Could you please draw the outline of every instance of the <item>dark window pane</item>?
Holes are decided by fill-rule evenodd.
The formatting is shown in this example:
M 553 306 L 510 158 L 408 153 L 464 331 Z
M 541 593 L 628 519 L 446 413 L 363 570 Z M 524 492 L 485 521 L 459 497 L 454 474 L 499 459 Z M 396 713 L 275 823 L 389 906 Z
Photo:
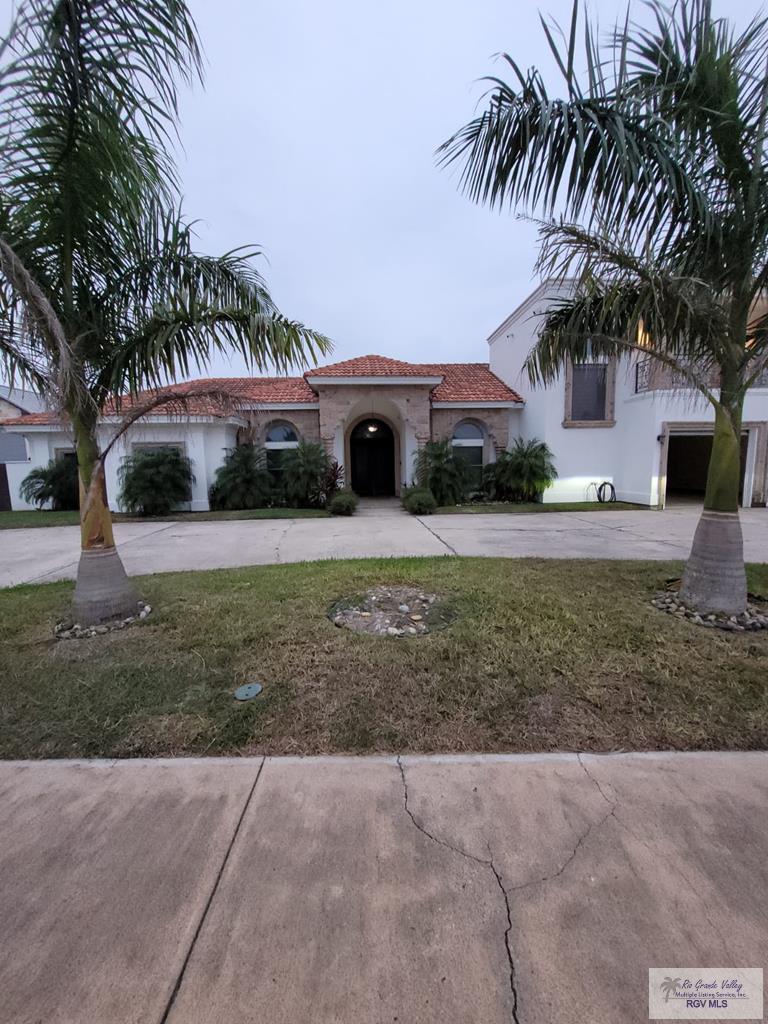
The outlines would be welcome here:
M 464 461 L 468 467 L 467 478 L 470 491 L 480 489 L 482 481 L 483 459 L 483 448 L 481 444 L 476 446 L 455 446 L 453 449 L 455 457 Z
M 266 462 L 267 468 L 273 479 L 277 483 L 280 479 L 282 471 L 282 458 L 284 453 L 284 449 L 269 449 L 266 453 Z
M 475 439 L 482 440 L 483 436 L 482 431 L 478 425 L 465 421 L 456 425 L 454 430 L 453 437 L 456 440 Z
M 606 419 L 606 394 L 607 364 L 578 364 L 573 366 L 571 413 L 571 419 L 575 421 L 601 421 Z
M 266 437 L 266 442 L 275 442 L 280 443 L 293 442 L 297 442 L 298 438 L 295 430 L 291 424 L 287 423 L 276 422 L 269 426 Z

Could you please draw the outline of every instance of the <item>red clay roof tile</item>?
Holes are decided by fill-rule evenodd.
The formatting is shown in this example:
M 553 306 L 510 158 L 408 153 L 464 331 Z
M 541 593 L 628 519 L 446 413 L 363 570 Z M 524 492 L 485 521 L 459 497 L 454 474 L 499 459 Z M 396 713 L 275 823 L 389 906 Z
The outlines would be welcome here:
M 377 376 L 443 377 L 442 382 L 433 388 L 430 399 L 439 402 L 478 402 L 487 401 L 522 402 L 520 396 L 497 377 L 485 363 L 416 364 L 376 355 L 368 355 L 325 366 L 308 372 L 303 377 L 211 378 L 185 382 L 172 386 L 174 391 L 192 390 L 207 386 L 228 392 L 238 401 L 246 404 L 313 403 L 319 399 L 307 380 L 326 376 L 364 377 Z M 32 414 L 0 421 L 0 425 L 55 425 L 60 419 L 54 412 Z M 187 411 L 192 415 L 217 416 L 222 414 L 215 401 L 204 396 L 195 396 L 190 400 Z M 159 405 L 153 410 L 154 414 L 165 415 L 170 409 Z M 128 398 L 121 403 L 120 411 L 125 412 L 133 404 Z M 105 409 L 107 415 L 116 411 L 112 404 Z

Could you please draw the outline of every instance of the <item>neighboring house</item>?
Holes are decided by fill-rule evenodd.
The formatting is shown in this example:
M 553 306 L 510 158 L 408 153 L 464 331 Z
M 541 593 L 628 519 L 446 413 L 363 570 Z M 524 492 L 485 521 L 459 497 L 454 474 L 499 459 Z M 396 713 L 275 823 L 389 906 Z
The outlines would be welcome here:
M 649 358 L 634 354 L 613 361 L 569 365 L 551 386 L 533 389 L 522 368 L 549 305 L 569 294 L 569 283 L 543 282 L 490 336 L 490 368 L 526 400 L 517 421 L 523 437 L 544 439 L 554 453 L 559 479 L 543 496 L 546 502 L 595 500 L 597 487 L 604 481 L 612 482 L 619 500 L 661 507 L 675 497 L 703 497 L 715 415 L 706 399 Z M 768 459 L 768 372 L 748 392 L 744 407 L 742 443 L 742 505 L 766 505 L 766 463 Z
M 9 466 L 24 466 L 21 478 L 29 471 L 27 447 L 23 435 L 9 432 L 0 432 L 0 511 L 10 510 L 14 503 L 8 478 Z M 0 385 L 0 419 L 12 417 L 23 417 L 27 414 L 40 412 L 46 407 L 40 397 L 32 392 Z M 11 476 L 18 475 L 11 468 Z
M 191 399 L 185 416 L 160 407 L 131 427 L 107 457 L 105 467 L 111 506 L 119 510 L 119 464 L 128 452 L 151 446 L 178 446 L 192 460 L 195 479 L 190 509 L 208 509 L 208 492 L 227 451 L 246 439 L 266 447 L 269 468 L 278 476 L 282 452 L 303 440 L 319 442 L 345 467 L 346 482 L 361 495 L 394 495 L 412 481 L 415 453 L 430 439 L 451 438 L 480 478 L 481 469 L 520 432 L 519 421 L 523 404 L 520 396 L 491 371 L 487 364 L 417 364 L 370 354 L 312 370 L 299 377 L 238 378 L 191 382 L 187 387 L 209 384 L 228 391 L 237 399 L 238 415 L 220 415 L 207 399 Z M 74 450 L 68 426 L 51 413 L 2 420 L 4 430 L 26 440 L 32 466 L 38 466 Z M 13 508 L 27 508 L 19 496 L 19 484 L 30 467 L 8 467 Z M 98 430 L 101 447 L 105 447 L 121 418 L 107 411 Z

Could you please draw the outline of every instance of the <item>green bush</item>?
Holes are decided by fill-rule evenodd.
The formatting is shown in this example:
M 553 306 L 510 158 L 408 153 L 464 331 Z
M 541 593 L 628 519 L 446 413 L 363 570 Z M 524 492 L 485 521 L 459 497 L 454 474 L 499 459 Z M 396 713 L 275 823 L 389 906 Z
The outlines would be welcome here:
M 30 471 L 20 485 L 20 495 L 26 501 L 40 508 L 50 502 L 52 509 L 56 511 L 75 510 L 79 509 L 79 484 L 77 463 L 74 457 L 64 456 L 50 461 L 47 466 L 38 467 Z
M 209 491 L 209 500 L 211 508 L 217 510 L 237 510 L 261 508 L 269 505 L 272 494 L 272 481 L 266 465 L 266 453 L 264 449 L 248 444 L 229 449 L 222 465 L 217 469 L 215 479 Z
M 331 498 L 327 505 L 328 511 L 333 515 L 352 516 L 356 510 L 358 505 L 358 497 L 352 490 L 338 490 Z
M 467 493 L 469 482 L 469 470 L 464 458 L 457 457 L 450 440 L 428 442 L 419 450 L 416 457 L 415 474 L 418 489 L 430 491 L 438 505 L 453 505 L 463 501 Z
M 322 488 L 324 500 L 326 507 L 334 495 L 343 488 L 344 480 L 344 468 L 335 458 L 329 462 L 323 482 Z
M 499 500 L 522 502 L 533 502 L 540 501 L 544 491 L 553 484 L 557 476 L 552 453 L 547 444 L 535 438 L 529 441 L 517 438 L 510 449 L 500 453 L 495 463 L 486 467 L 484 482 L 490 496 Z
M 294 448 L 283 451 L 281 461 L 282 493 L 286 504 L 290 507 L 321 507 L 325 500 L 325 484 L 330 465 L 328 454 L 322 444 L 302 441 Z
M 194 481 L 190 460 L 175 448 L 160 447 L 156 449 L 138 450 L 124 460 L 119 470 L 121 489 L 121 504 L 129 513 L 147 516 L 167 515 L 181 504 L 191 500 L 191 488 Z
M 407 512 L 413 515 L 425 515 L 434 513 L 437 507 L 437 502 L 434 495 L 429 490 L 418 488 L 413 488 L 408 490 L 402 499 L 402 503 Z

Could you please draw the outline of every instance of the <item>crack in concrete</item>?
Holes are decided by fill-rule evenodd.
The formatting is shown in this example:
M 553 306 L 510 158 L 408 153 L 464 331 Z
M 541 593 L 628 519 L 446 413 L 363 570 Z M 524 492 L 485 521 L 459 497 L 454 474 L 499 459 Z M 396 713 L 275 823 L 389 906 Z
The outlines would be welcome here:
M 280 550 L 281 546 L 289 531 L 295 524 L 296 520 L 288 520 L 287 525 L 281 529 L 275 544 L 275 556 L 277 564 L 282 564 L 282 560 Z
M 617 814 L 618 800 L 611 800 L 605 793 L 596 777 L 591 773 L 582 759 L 582 755 L 577 753 L 577 759 L 588 778 L 596 788 L 600 795 L 610 806 L 610 810 L 605 820 L 612 816 L 619 826 L 655 857 L 661 856 L 671 868 L 685 883 L 688 888 L 696 897 L 700 895 L 699 891 L 687 876 L 679 864 L 672 860 L 656 847 L 652 846 L 645 838 L 638 834 Z M 705 902 L 703 908 L 704 915 L 707 922 L 718 937 L 725 952 L 732 960 L 736 959 L 717 923 L 712 918 Z M 639 877 L 634 867 L 630 860 L 630 868 L 635 876 Z
M 507 927 L 504 934 L 506 951 L 510 972 L 510 987 L 512 998 L 512 1019 L 515 1024 L 520 1024 L 518 1013 L 518 996 L 515 979 L 515 967 L 511 939 L 512 924 L 510 894 L 520 892 L 531 887 L 544 884 L 561 876 L 577 856 L 582 846 L 596 829 L 601 828 L 609 818 L 614 817 L 621 827 L 625 827 L 615 813 L 615 803 L 608 798 L 598 782 L 589 772 L 579 754 L 577 757 L 582 768 L 603 799 L 609 806 L 609 811 L 598 820 L 591 822 L 578 838 L 569 854 L 556 870 L 540 877 L 509 886 L 505 885 L 501 873 L 496 866 L 491 849 L 488 843 L 489 858 L 483 858 L 469 852 L 430 832 L 415 816 L 409 805 L 409 792 L 403 763 L 400 754 L 396 759 L 402 782 L 404 795 L 404 809 L 416 829 L 432 841 L 453 853 L 490 869 L 503 896 L 507 920 Z
M 515 978 L 515 967 L 511 941 L 512 919 L 508 892 L 504 885 L 501 873 L 496 868 L 490 846 L 488 859 L 482 858 L 456 847 L 427 830 L 416 818 L 409 806 L 409 790 L 401 757 L 397 755 L 397 764 L 402 781 L 404 797 L 404 809 L 416 829 L 432 841 L 453 853 L 490 869 L 501 892 L 504 902 L 507 924 L 504 934 L 505 950 L 509 968 L 509 982 L 512 1001 L 511 1011 L 513 1024 L 520 1024 L 518 1013 L 518 996 Z

